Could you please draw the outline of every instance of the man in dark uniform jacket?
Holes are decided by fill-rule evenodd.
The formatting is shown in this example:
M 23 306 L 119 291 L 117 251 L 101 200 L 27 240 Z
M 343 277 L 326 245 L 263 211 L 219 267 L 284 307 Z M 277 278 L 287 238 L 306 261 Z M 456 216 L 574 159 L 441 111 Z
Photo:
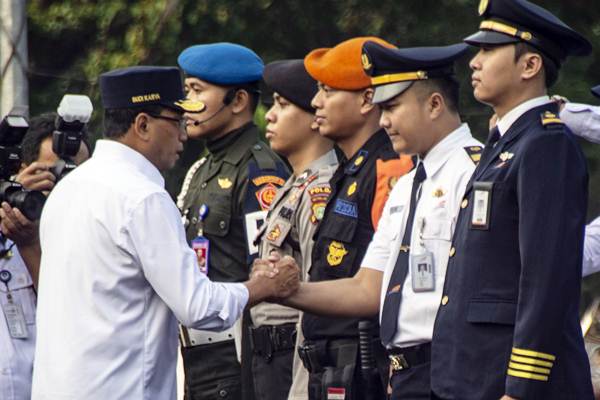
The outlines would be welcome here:
M 589 42 L 547 11 L 524 0 L 482 0 L 479 9 L 483 21 L 478 32 L 464 40 L 480 50 L 470 63 L 475 97 L 493 108 L 499 118 L 497 126 L 491 132 L 480 162 L 467 186 L 456 226 L 443 294 L 434 329 L 432 355 L 432 388 L 435 398 L 465 400 L 509 399 L 584 400 L 592 398 L 589 367 L 578 319 L 584 226 L 586 213 L 588 176 L 585 160 L 575 138 L 557 116 L 557 105 L 549 100 L 546 89 L 554 83 L 561 63 L 570 55 L 587 55 L 592 50 Z
M 261 59 L 249 49 L 231 42 L 192 46 L 181 53 L 178 59 L 179 64 L 186 74 L 185 87 L 188 98 L 203 101 L 207 109 L 201 114 L 188 114 L 187 132 L 191 139 L 206 139 L 207 154 L 193 165 L 187 173 L 178 202 L 184 221 L 188 240 L 197 253 L 199 264 L 212 281 L 239 282 L 248 279 L 249 267 L 259 251 L 253 243 L 254 237 L 264 218 L 277 189 L 282 186 L 289 174 L 285 165 L 265 143 L 259 141 L 258 128 L 251 122 L 259 99 L 258 84 L 262 76 L 264 65 Z M 182 351 L 185 373 L 185 391 L 187 399 L 246 399 L 254 397 L 250 375 L 241 374 L 234 338 L 245 347 L 248 342 L 242 337 L 241 330 L 235 328 L 219 333 L 181 328 Z
M 400 157 L 395 153 L 388 136 L 383 129 L 378 129 L 380 110 L 371 102 L 373 93 L 369 76 L 365 72 L 361 63 L 362 45 L 368 39 L 391 47 L 392 45 L 378 38 L 362 37 L 348 40 L 330 49 L 317 49 L 308 54 L 304 60 L 307 71 L 319 84 L 319 90 L 312 101 L 320 134 L 333 140 L 343 153 L 345 157 L 330 182 L 332 191 L 326 206 L 323 219 L 315 234 L 315 240 L 309 277 L 309 281 L 321 281 L 351 277 L 357 272 L 367 247 L 373 235 L 390 191 L 397 179 L 412 168 L 412 162 L 409 156 Z M 360 367 L 358 363 L 358 318 L 329 318 L 306 313 L 303 318 L 302 329 L 306 339 L 301 356 L 310 373 L 309 382 L 309 396 L 311 400 L 328 398 L 332 395 L 344 396 L 348 399 L 365 399 L 360 378 Z

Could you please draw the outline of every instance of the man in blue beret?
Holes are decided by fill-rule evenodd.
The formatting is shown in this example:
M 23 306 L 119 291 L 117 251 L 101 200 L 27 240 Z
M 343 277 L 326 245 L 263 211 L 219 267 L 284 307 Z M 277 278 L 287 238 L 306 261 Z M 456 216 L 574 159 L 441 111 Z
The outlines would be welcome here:
M 200 112 L 204 106 L 199 102 L 182 101 L 183 91 L 179 69 L 175 67 L 132 67 L 109 72 L 100 76 L 100 87 L 104 109 L 104 139 L 98 141 L 92 158 L 65 177 L 56 185 L 45 206 L 40 225 L 42 255 L 37 319 L 39 332 L 35 358 L 32 397 L 37 400 L 49 399 L 126 400 L 136 399 L 176 400 L 175 379 L 177 322 L 199 329 L 226 330 L 242 315 L 244 309 L 268 297 L 288 294 L 283 288 L 297 286 L 298 269 L 290 271 L 288 282 L 254 278 L 244 283 L 214 283 L 199 271 L 196 254 L 188 247 L 178 211 L 165 188 L 161 173 L 173 167 L 187 138 L 182 112 Z
M 547 90 L 557 79 L 560 66 L 568 56 L 581 56 L 591 53 L 591 45 L 587 40 L 546 10 L 525 0 L 481 0 L 479 12 L 483 19 L 477 32 L 464 40 L 480 50 L 470 62 L 475 99 L 493 108 L 498 117 L 497 126 L 491 131 L 479 164 L 466 188 L 462 207 L 457 219 L 443 293 L 433 332 L 431 381 L 434 398 L 467 400 L 494 399 L 592 399 L 590 371 L 578 318 L 588 177 L 585 159 L 574 136 L 558 117 L 558 105 L 547 96 Z
M 207 154 L 194 163 L 187 174 L 177 203 L 183 216 L 188 243 L 196 250 L 203 271 L 212 280 L 223 282 L 239 282 L 247 279 L 251 265 L 259 250 L 254 241 L 258 228 L 262 223 L 278 188 L 282 186 L 289 175 L 287 167 L 267 145 L 259 140 L 259 132 L 252 120 L 260 98 L 259 85 L 264 67 L 262 60 L 251 49 L 230 42 L 190 46 L 179 55 L 178 62 L 186 74 L 185 87 L 188 99 L 202 102 L 207 106 L 203 114 L 188 113 L 187 134 L 192 139 L 206 141 Z M 222 333 L 182 328 L 181 336 L 187 400 L 216 398 L 253 399 L 252 381 L 248 363 L 243 363 L 243 373 L 236 353 L 236 342 L 241 344 L 245 354 L 250 355 L 247 338 L 248 330 L 240 325 Z

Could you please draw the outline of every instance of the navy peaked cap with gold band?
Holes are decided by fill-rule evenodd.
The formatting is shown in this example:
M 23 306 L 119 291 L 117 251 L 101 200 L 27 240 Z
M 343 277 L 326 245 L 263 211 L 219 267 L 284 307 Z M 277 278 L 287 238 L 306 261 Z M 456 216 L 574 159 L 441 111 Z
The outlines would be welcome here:
M 136 66 L 110 71 L 100 75 L 99 81 L 103 108 L 108 109 L 131 108 L 152 105 L 159 105 L 180 111 L 193 112 L 200 112 L 204 110 L 205 106 L 202 102 L 185 100 L 180 70 L 176 67 Z
M 180 53 L 178 59 L 178 63 L 187 75 L 195 77 L 217 85 L 223 85 L 227 86 L 232 85 L 247 84 L 260 81 L 264 68 L 264 64 L 261 58 L 253 51 L 246 47 L 232 43 L 223 42 L 191 46 Z
M 567 56 L 579 56 L 590 55 L 592 48 L 590 42 L 547 10 L 526 0 L 480 0 L 479 13 L 483 20 L 480 25 L 478 32 L 463 40 L 472 46 L 493 45 L 501 45 L 520 42 L 524 42 L 538 49 L 552 60 L 559 66 Z
M 600 98 L 600 85 L 598 86 L 596 86 L 591 89 L 592 95 L 593 93 L 596 97 Z
M 400 94 L 406 90 L 416 81 L 454 75 L 454 62 L 468 51 L 468 46 L 462 43 L 447 46 L 435 47 L 395 48 L 389 48 L 368 40 L 363 46 L 362 63 L 365 70 L 371 77 L 371 83 L 375 92 L 372 100 L 374 104 L 385 102 Z
M 263 74 L 263 79 L 268 87 L 282 96 L 292 103 L 310 113 L 314 113 L 314 109 L 311 105 L 311 101 L 318 91 L 317 83 L 308 73 L 305 68 L 303 59 L 297 59 L 295 60 L 285 60 L 273 62 L 266 65 Z

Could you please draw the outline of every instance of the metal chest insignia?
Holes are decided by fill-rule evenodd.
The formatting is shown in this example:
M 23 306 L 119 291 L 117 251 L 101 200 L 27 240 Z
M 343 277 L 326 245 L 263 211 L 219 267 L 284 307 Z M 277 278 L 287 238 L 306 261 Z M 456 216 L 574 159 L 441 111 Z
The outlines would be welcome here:
M 329 246 L 328 249 L 329 252 L 327 256 L 327 261 L 329 265 L 333 267 L 338 266 L 342 263 L 343 259 L 348 252 L 345 248 L 344 244 L 336 241 L 332 241 Z
M 348 196 L 352 196 L 356 191 L 357 187 L 357 182 L 355 181 L 348 187 L 347 194 Z
M 231 188 L 232 184 L 233 184 L 231 180 L 229 178 L 225 177 L 226 178 L 219 178 L 217 179 L 219 187 L 222 189 L 227 189 Z
M 267 235 L 267 239 L 270 241 L 276 241 L 281 235 L 281 227 L 280 229 L 279 225 L 275 225 L 275 226 Z

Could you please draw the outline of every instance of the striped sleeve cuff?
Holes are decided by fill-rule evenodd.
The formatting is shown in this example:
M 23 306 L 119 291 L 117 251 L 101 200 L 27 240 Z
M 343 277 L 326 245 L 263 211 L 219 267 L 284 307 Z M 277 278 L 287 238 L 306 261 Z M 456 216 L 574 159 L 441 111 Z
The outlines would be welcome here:
M 541 381 L 548 381 L 556 357 L 550 354 L 526 349 L 513 348 L 508 368 L 507 374 L 510 376 L 527 379 Z

